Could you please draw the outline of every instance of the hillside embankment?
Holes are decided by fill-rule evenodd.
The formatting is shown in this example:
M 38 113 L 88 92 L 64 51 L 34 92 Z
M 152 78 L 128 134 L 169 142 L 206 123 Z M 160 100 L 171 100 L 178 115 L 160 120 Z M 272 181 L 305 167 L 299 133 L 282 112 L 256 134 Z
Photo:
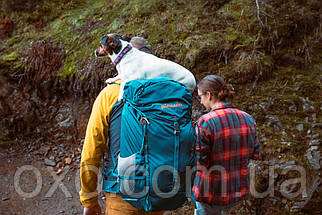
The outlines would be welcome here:
M 235 210 L 235 214 L 321 214 L 321 187 L 320 183 L 321 165 L 321 149 L 320 145 L 322 121 L 321 113 L 322 49 L 322 16 L 321 1 L 317 0 L 265 0 L 169 1 L 146 0 L 120 1 L 89 0 L 85 1 L 50 0 L 0 0 L 0 133 L 1 159 L 17 161 L 2 163 L 1 182 L 3 187 L 10 181 L 19 165 L 25 163 L 31 164 L 37 159 L 37 165 L 51 165 L 58 176 L 73 165 L 72 171 L 77 171 L 86 126 L 94 99 L 105 85 L 104 81 L 115 74 L 115 69 L 110 67 L 110 59 L 96 59 L 92 52 L 98 47 L 100 39 L 107 33 L 116 33 L 131 36 L 142 36 L 149 40 L 156 55 L 179 63 L 193 72 L 198 80 L 209 74 L 220 74 L 233 85 L 236 91 L 235 106 L 253 115 L 256 119 L 261 146 L 263 161 L 254 163 L 251 168 L 256 170 L 253 190 L 253 194 L 248 201 Z M 15 194 L 14 184 L 11 183 L 7 191 L 1 191 L 0 205 L 9 208 L 19 201 L 26 201 Z M 193 116 L 197 119 L 204 111 L 195 97 L 193 111 Z M 302 185 L 290 179 L 305 180 Z M 67 214 L 74 209 L 68 208 L 66 210 L 59 208 Z M 77 193 L 75 188 L 73 195 L 76 203 Z M 13 214 L 19 214 L 19 206 Z M 12 176 L 5 180 L 6 173 Z M 53 201 L 59 202 L 60 196 Z M 41 207 L 45 207 L 45 203 L 41 202 Z

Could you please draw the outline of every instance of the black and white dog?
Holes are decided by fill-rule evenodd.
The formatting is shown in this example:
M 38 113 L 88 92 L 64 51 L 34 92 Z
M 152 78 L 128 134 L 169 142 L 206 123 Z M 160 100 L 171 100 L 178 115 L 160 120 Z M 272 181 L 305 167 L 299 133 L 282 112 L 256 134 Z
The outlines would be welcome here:
M 109 56 L 117 70 L 118 74 L 116 77 L 112 78 L 106 80 L 107 83 L 111 83 L 117 80 L 122 79 L 118 101 L 122 100 L 124 91 L 123 91 L 125 83 L 132 80 L 143 79 L 150 79 L 160 77 L 165 77 L 179 82 L 183 84 L 192 92 L 193 92 L 196 86 L 196 81 L 194 75 L 188 70 L 182 66 L 178 64 L 168 60 L 159 58 L 151 54 L 149 54 L 132 47 L 130 43 L 124 40 L 121 36 L 114 34 L 109 34 L 101 39 L 100 47 L 95 50 L 95 56 Z

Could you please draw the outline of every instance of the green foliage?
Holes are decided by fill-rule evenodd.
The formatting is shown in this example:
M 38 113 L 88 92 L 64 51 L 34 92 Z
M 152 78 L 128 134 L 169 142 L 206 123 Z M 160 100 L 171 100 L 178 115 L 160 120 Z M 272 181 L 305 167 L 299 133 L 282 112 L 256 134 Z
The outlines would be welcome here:
M 11 143 L 11 141 L 8 141 L 0 140 L 0 147 L 5 148 L 7 148 Z
M 71 61 L 73 60 L 72 58 L 69 62 L 68 60 L 64 62 L 64 65 L 62 70 L 58 75 L 62 77 L 67 77 L 73 74 L 73 72 L 74 74 L 76 70 L 75 66 L 75 62 Z
M 14 15 L 19 15 L 19 18 L 28 23 L 34 23 L 42 20 L 47 23 L 57 18 L 66 10 L 72 9 L 76 5 L 80 5 L 82 1 L 76 0 L 68 1 L 70 0 L 54 0 L 50 1 L 46 0 L 5 0 L 3 6 L 4 12 Z
M 15 51 L 14 51 L 10 53 L 2 56 L 0 58 L 0 64 L 2 60 L 6 65 L 11 65 L 14 70 L 21 68 L 23 65 L 20 58 L 18 53 Z
M 259 15 L 255 2 L 246 0 L 217 1 L 213 3 L 201 0 L 193 1 L 161 1 L 151 0 L 115 1 L 91 0 L 81 3 L 75 0 L 70 2 L 42 0 L 31 12 L 27 10 L 18 15 L 14 9 L 10 15 L 20 27 L 15 27 L 15 34 L 3 42 L 1 61 L 5 62 L 15 68 L 21 67 L 23 63 L 19 53 L 30 46 L 32 40 L 51 39 L 54 44 L 62 44 L 65 54 L 64 64 L 58 74 L 61 77 L 69 77 L 83 69 L 87 62 L 93 58 L 93 52 L 98 46 L 101 37 L 107 33 L 116 33 L 134 36 L 143 36 L 148 39 L 158 56 L 172 60 L 181 64 L 194 72 L 198 79 L 208 74 L 219 73 L 235 85 L 274 80 L 272 85 L 276 79 L 275 72 L 280 77 L 290 78 L 290 74 L 297 81 L 293 82 L 300 86 L 300 91 L 295 92 L 287 88 L 282 90 L 288 95 L 280 95 L 276 90 L 271 91 L 281 97 L 287 102 L 280 102 L 286 106 L 291 102 L 299 103 L 295 97 L 310 95 L 314 101 L 320 98 L 316 92 L 320 89 L 320 83 L 312 81 L 318 78 L 316 70 L 311 69 L 305 74 L 297 74 L 298 70 L 302 72 L 312 64 L 321 60 L 320 52 L 321 43 L 320 30 L 316 28 L 319 15 L 317 7 L 319 1 L 283 1 L 279 0 L 269 1 L 259 1 Z M 41 30 L 32 25 L 28 16 L 32 16 L 35 22 L 39 18 L 46 20 L 46 24 Z M 285 68 L 291 64 L 295 66 L 291 72 L 279 69 Z
M 315 1 L 306 2 L 303 12 L 303 4 L 295 1 L 287 2 L 273 1 L 260 3 L 260 8 L 263 13 L 259 16 L 265 25 L 261 26 L 257 14 L 256 6 L 253 1 L 245 0 L 219 1 L 213 4 L 202 0 L 194 1 L 159 1 L 153 0 L 115 1 L 91 0 L 81 4 L 77 1 L 60 2 L 41 0 L 33 10 L 26 9 L 25 16 L 32 16 L 32 18 L 27 18 L 23 15 L 20 22 L 35 22 L 42 18 L 47 25 L 40 32 L 32 27 L 25 27 L 24 31 L 25 41 L 33 39 L 53 38 L 56 43 L 62 41 L 67 59 L 59 75 L 65 76 L 74 74 L 80 69 L 79 65 L 92 56 L 93 51 L 98 45 L 101 37 L 107 33 L 117 33 L 131 35 L 138 35 L 146 37 L 157 51 L 156 54 L 161 57 L 176 61 L 197 73 L 203 73 L 205 68 L 215 71 L 219 69 L 230 79 L 235 83 L 251 82 L 258 79 L 262 80 L 269 78 L 274 69 L 276 63 L 275 59 L 280 57 L 276 55 L 277 43 L 284 38 L 289 39 L 295 25 L 299 23 L 302 30 L 296 29 L 297 37 L 301 37 L 317 19 L 317 11 L 308 6 L 315 5 Z M 296 52 L 287 55 L 290 60 L 305 57 L 311 49 L 303 50 L 303 56 L 296 56 Z M 10 44 L 17 44 L 13 42 L 9 42 L 10 38 L 7 43 L 10 52 Z M 14 9 L 13 16 L 17 15 Z M 271 54 L 273 50 L 276 54 Z
M 18 58 L 18 53 L 16 52 L 12 52 L 6 55 L 2 56 L 1 55 L 1 60 L 6 61 L 16 61 Z

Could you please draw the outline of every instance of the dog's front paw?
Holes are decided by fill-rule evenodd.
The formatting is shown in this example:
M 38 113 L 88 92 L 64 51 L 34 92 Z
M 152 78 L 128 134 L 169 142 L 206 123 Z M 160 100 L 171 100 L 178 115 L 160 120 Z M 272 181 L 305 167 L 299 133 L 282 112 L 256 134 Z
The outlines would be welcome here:
M 123 100 L 123 96 L 119 96 L 118 98 L 118 102 L 121 102 Z
M 110 78 L 105 81 L 106 84 L 110 84 L 116 81 L 114 78 Z

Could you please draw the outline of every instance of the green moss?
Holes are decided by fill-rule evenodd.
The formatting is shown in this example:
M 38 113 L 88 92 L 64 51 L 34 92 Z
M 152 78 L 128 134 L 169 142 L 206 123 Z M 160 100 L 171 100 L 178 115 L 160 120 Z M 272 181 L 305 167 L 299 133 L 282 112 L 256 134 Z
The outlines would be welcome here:
M 18 60 L 19 55 L 18 54 L 18 53 L 14 51 L 15 52 L 12 52 L 6 55 L 2 56 L 1 57 L 0 59 L 4 61 L 14 61 Z
M 22 36 L 21 35 L 17 35 L 15 36 L 14 36 L 8 39 L 6 44 L 7 44 L 8 47 L 16 46 L 20 46 L 21 45 L 20 43 L 22 39 Z
M 63 77 L 68 77 L 73 74 L 77 71 L 77 69 L 75 65 L 75 62 L 73 61 L 68 61 L 66 62 L 65 60 L 63 68 L 59 73 L 58 76 Z
M 117 31 L 121 25 L 124 25 L 125 21 L 123 19 L 119 18 L 115 19 L 113 21 L 107 28 L 108 31 L 113 32 Z
M 229 41 L 234 41 L 239 37 L 237 35 L 231 34 L 232 35 L 228 35 L 227 38 Z
M 0 58 L 0 62 L 3 61 L 4 63 L 5 64 L 9 66 L 10 68 L 11 66 L 13 70 L 16 70 L 22 67 L 23 67 L 22 59 L 20 58 L 19 54 L 15 51 L 14 51 L 10 53 L 2 56 Z
M 11 143 L 11 141 L 8 141 L 0 140 L 0 147 L 5 148 L 7 148 Z

